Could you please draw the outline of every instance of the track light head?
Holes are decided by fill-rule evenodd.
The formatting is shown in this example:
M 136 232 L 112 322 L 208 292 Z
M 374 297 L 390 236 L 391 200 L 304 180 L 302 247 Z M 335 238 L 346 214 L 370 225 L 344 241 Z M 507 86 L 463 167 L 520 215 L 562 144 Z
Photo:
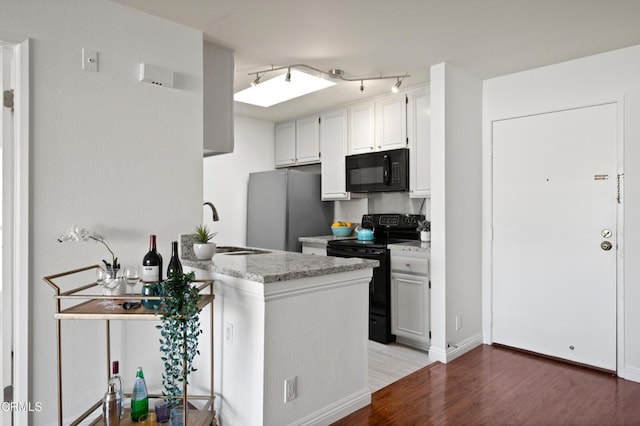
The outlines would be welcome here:
M 397 80 L 397 81 L 391 89 L 392 92 L 394 93 L 398 93 L 400 87 L 402 83 L 402 81 L 399 77 Z
M 360 93 L 364 93 L 364 87 L 363 80 L 361 80 L 360 85 Z
M 290 82 L 291 80 L 291 72 L 290 68 L 288 68 L 287 73 L 285 79 L 286 82 Z
M 251 86 L 253 87 L 257 86 L 260 82 L 261 77 L 257 72 L 256 75 L 256 79 L 251 82 Z

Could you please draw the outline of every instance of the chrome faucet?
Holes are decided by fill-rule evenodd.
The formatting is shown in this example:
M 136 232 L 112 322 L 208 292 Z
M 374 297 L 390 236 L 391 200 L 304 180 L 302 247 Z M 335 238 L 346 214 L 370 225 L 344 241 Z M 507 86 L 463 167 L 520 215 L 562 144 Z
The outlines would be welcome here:
M 219 221 L 219 217 L 216 209 L 214 205 L 210 202 L 205 202 L 204 201 L 203 206 L 206 205 L 210 207 L 212 211 L 212 215 L 213 221 Z

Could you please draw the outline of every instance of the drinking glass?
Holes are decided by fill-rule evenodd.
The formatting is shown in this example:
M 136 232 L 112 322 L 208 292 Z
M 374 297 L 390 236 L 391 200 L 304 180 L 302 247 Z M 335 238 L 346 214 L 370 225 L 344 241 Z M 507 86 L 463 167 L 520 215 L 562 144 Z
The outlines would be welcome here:
M 128 285 L 130 289 L 129 293 L 133 298 L 133 293 L 135 285 L 140 281 L 140 266 L 127 266 L 125 269 L 125 276 L 127 287 Z
M 110 295 L 113 296 L 113 291 L 117 289 L 122 283 L 124 279 L 120 274 L 115 277 L 109 277 L 104 280 L 104 285 L 105 289 L 109 291 Z M 105 307 L 106 309 L 111 310 L 115 309 L 118 307 L 113 301 L 113 299 L 110 299 Z

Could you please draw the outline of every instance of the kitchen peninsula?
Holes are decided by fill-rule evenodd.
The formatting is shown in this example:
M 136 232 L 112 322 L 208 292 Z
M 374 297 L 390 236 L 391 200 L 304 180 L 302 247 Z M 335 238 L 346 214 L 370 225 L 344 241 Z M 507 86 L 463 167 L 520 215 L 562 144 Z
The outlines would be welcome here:
M 245 425 L 330 423 L 370 403 L 371 396 L 367 381 L 368 298 L 370 278 L 377 261 L 354 258 L 337 258 L 278 251 L 225 249 L 220 246 L 212 261 L 193 260 L 183 239 L 182 266 L 196 272 L 197 278 L 215 279 L 214 339 L 215 383 L 217 410 L 222 424 L 241 424 Z

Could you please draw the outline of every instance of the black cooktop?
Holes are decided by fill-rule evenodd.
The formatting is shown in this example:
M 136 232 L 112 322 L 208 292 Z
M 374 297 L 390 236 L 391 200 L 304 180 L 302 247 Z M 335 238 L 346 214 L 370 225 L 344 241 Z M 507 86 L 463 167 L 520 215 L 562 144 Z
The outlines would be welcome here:
M 416 231 L 417 221 L 424 220 L 426 216 L 422 215 L 393 213 L 391 214 L 371 214 L 363 215 L 361 223 L 363 228 L 374 230 L 374 240 L 345 239 L 341 240 L 331 240 L 328 244 L 334 247 L 338 246 L 364 247 L 377 248 L 386 248 L 388 244 L 403 242 L 414 241 L 419 239 L 419 232 Z
M 352 246 L 376 248 L 386 248 L 388 244 L 390 244 L 413 241 L 415 240 L 411 239 L 385 238 L 379 238 L 372 240 L 358 240 L 356 237 L 351 239 L 331 240 L 327 243 L 332 246 Z

